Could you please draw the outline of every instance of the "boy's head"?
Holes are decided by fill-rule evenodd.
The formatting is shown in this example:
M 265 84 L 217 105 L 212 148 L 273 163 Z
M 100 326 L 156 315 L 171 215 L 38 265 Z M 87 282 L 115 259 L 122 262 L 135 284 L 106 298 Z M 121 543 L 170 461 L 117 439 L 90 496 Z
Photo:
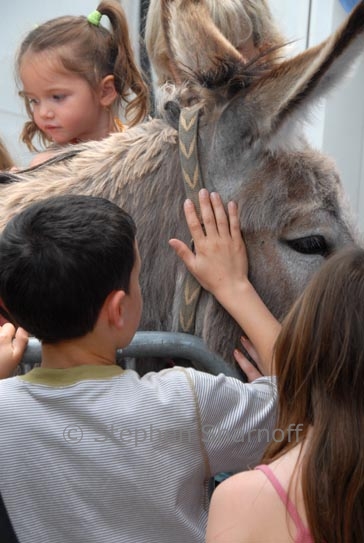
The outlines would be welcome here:
M 93 330 L 104 302 L 111 292 L 123 290 L 128 295 L 132 271 L 139 259 L 135 241 L 135 225 L 131 217 L 116 205 L 105 199 L 88 196 L 67 196 L 54 197 L 35 203 L 9 221 L 0 238 L 0 296 L 14 320 L 31 334 L 46 343 L 53 343 L 82 336 Z

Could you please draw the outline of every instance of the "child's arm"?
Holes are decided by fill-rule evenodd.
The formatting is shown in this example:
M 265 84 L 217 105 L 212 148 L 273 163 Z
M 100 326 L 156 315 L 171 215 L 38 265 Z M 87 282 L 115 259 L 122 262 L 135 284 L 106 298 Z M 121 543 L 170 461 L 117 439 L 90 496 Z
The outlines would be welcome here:
M 17 366 L 21 360 L 28 343 L 28 335 L 23 328 L 16 329 L 12 324 L 7 323 L 0 327 L 0 379 L 4 379 L 13 375 Z
M 279 323 L 268 310 L 248 279 L 248 263 L 245 245 L 241 235 L 237 207 L 233 201 L 228 203 L 228 218 L 225 212 L 223 204 L 218 194 L 213 192 L 210 196 L 206 189 L 202 189 L 199 194 L 199 199 L 202 217 L 206 234 L 201 226 L 193 204 L 190 200 L 186 200 L 184 208 L 186 218 L 194 243 L 196 255 L 182 241 L 175 239 L 170 240 L 170 244 L 191 272 L 201 284 L 203 288 L 211 292 L 243 329 L 256 350 L 261 363 L 261 369 L 264 374 L 272 374 L 272 361 L 273 347 L 281 327 Z

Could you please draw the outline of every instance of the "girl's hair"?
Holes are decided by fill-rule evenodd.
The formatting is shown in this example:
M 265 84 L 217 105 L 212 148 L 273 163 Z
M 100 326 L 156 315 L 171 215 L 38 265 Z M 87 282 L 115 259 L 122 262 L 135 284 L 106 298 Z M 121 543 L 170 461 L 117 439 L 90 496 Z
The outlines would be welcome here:
M 0 170 L 5 170 L 9 169 L 14 166 L 14 163 L 9 152 L 6 147 L 2 140 L 0 138 Z
M 102 79 L 109 74 L 113 75 L 118 98 L 113 106 L 115 114 L 123 102 L 127 103 L 125 111 L 127 121 L 131 127 L 144 119 L 148 112 L 148 88 L 136 64 L 130 40 L 127 21 L 124 11 L 117 0 L 104 0 L 99 3 L 97 10 L 101 15 L 107 16 L 110 22 L 111 31 L 100 25 L 91 24 L 85 16 L 69 16 L 59 17 L 48 21 L 32 30 L 23 41 L 17 56 L 16 67 L 18 80 L 23 59 L 25 53 L 55 52 L 66 70 L 77 74 L 82 77 L 95 89 Z M 21 135 L 21 139 L 31 150 L 35 150 L 32 143 L 33 137 L 37 134 L 43 143 L 49 142 L 48 138 L 42 134 L 34 122 L 32 112 L 26 99 L 26 108 L 31 121 L 26 123 Z
M 285 431 L 285 438 L 280 442 L 271 442 L 262 461 L 268 463 L 281 456 L 305 438 L 310 427 L 309 441 L 304 453 L 302 469 L 302 484 L 304 500 L 311 534 L 316 542 L 345 543 L 362 542 L 364 537 L 364 349 L 364 249 L 356 247 L 350 247 L 329 258 L 289 313 L 285 320 L 275 348 L 275 359 L 278 379 L 279 411 L 277 427 Z
M 234 47 L 239 48 L 252 36 L 256 49 L 269 49 L 283 45 L 284 41 L 273 19 L 266 0 L 205 0 L 213 21 L 225 37 L 231 42 Z M 169 80 L 173 79 L 169 66 L 169 55 L 164 36 L 161 20 L 161 0 L 150 0 L 145 27 L 145 41 L 149 57 L 158 78 L 158 83 L 162 84 Z

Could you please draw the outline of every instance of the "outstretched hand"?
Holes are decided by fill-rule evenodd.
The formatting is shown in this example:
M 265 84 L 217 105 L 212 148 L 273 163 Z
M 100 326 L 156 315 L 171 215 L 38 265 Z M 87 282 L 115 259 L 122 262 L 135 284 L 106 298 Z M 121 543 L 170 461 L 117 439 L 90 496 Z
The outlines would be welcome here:
M 12 324 L 7 323 L 0 327 L 0 379 L 7 378 L 14 374 L 17 367 L 21 360 L 28 343 L 28 334 L 24 329 L 20 328 L 16 329 Z
M 263 374 L 268 375 L 275 371 L 272 365 L 274 344 L 281 327 L 279 323 L 270 312 L 248 279 L 248 262 L 245 244 L 241 233 L 237 207 L 234 202 L 229 202 L 226 213 L 220 197 L 217 193 L 209 194 L 205 188 L 199 192 L 199 200 L 203 225 L 201 225 L 194 206 L 191 200 L 186 200 L 184 207 L 186 219 L 195 247 L 196 254 L 181 240 L 172 239 L 168 242 L 185 264 L 187 268 L 205 290 L 211 292 L 247 335 L 255 349 L 260 361 L 260 367 Z M 236 358 L 239 364 L 245 365 L 245 371 L 249 380 L 257 379 L 257 372 L 250 365 L 248 360 L 244 359 L 244 355 L 237 351 Z
M 199 200 L 204 230 L 200 223 L 194 205 L 191 200 L 185 200 L 184 209 L 187 223 L 194 242 L 195 253 L 182 241 L 175 239 L 170 239 L 169 244 L 183 261 L 190 272 L 197 279 L 204 289 L 209 291 L 219 299 L 223 290 L 227 288 L 233 290 L 235 283 L 247 277 L 248 269 L 248 264 L 245 246 L 241 233 L 237 207 L 234 202 L 229 202 L 226 213 L 219 194 L 215 193 L 209 194 L 205 188 L 199 192 Z

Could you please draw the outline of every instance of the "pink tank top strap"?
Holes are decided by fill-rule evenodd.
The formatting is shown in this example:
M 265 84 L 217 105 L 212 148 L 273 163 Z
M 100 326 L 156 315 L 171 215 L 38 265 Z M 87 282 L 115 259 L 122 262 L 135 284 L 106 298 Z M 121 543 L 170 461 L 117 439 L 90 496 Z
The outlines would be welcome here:
M 307 528 L 304 524 L 295 506 L 291 500 L 288 496 L 286 491 L 283 487 L 280 482 L 275 475 L 268 465 L 261 464 L 255 468 L 263 472 L 269 480 L 286 508 L 288 512 L 295 524 L 297 529 L 297 535 L 295 541 L 297 543 L 313 543 L 313 540 Z

